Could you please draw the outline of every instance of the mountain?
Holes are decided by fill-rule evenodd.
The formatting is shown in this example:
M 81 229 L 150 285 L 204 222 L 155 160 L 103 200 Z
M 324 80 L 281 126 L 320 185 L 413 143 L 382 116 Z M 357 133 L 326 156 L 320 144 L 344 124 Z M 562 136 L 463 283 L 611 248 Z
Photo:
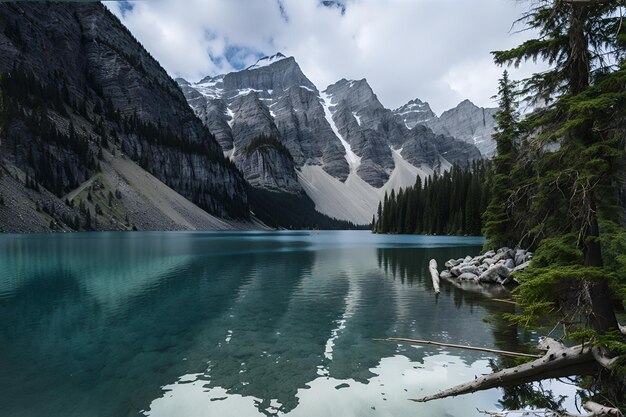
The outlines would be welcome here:
M 232 160 L 255 189 L 273 192 L 263 194 L 265 198 L 282 194 L 305 195 L 313 201 L 316 209 L 328 216 L 361 224 L 369 223 L 380 201 L 389 190 L 413 184 L 418 175 L 424 177 L 455 163 L 463 164 L 481 157 L 479 150 L 473 145 L 444 134 L 437 134 L 428 128 L 409 129 L 393 112 L 382 105 L 366 80 L 341 80 L 320 91 L 304 74 L 294 58 L 279 53 L 261 59 L 253 65 L 243 70 L 203 79 L 196 83 L 177 78 L 178 84 L 196 114 L 215 135 L 226 156 Z
M 438 118 L 427 103 L 414 99 L 393 111 L 397 120 L 405 124 L 407 128 L 412 129 L 417 125 L 427 126 L 435 133 L 451 136 L 467 143 L 474 144 L 480 151 L 482 155 L 489 158 L 494 156 L 496 146 L 495 142 L 491 137 L 495 130 L 495 122 L 494 118 L 497 108 L 480 108 L 468 100 L 464 100 L 455 107 L 444 112 Z
M 415 99 L 410 101 L 404 105 L 392 111 L 398 120 L 402 121 L 408 129 L 413 129 L 417 124 L 425 125 L 437 119 L 436 114 L 431 110 L 430 106 L 427 102 L 423 102 L 419 99 Z
M 120 22 L 101 3 L 42 3 L 16 2 L 0 4 L 0 229 L 4 231 L 165 229 L 222 229 L 251 227 L 245 180 L 231 161 L 224 157 L 219 141 L 191 110 L 178 86 Z

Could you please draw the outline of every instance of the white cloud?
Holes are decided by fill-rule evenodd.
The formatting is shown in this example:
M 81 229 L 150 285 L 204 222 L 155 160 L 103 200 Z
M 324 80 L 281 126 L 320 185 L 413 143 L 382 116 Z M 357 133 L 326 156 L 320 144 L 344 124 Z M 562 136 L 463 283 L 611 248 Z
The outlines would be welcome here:
M 294 56 L 307 76 L 321 89 L 342 78 L 367 78 L 383 104 L 393 109 L 416 97 L 430 102 L 434 110 L 439 113 L 467 98 L 482 106 L 490 106 L 502 69 L 492 64 L 490 51 L 509 48 L 523 41 L 528 34 L 511 34 L 511 25 L 529 3 L 511 0 L 348 0 L 343 15 L 340 8 L 322 6 L 320 0 L 188 0 L 182 3 L 175 0 L 151 0 L 131 3 L 133 9 L 123 12 L 120 4 L 108 3 L 111 8 L 172 76 L 180 76 L 192 80 L 233 70 L 251 64 L 261 55 L 269 55 L 278 51 Z M 514 77 L 526 76 L 536 67 L 528 65 L 512 72 Z

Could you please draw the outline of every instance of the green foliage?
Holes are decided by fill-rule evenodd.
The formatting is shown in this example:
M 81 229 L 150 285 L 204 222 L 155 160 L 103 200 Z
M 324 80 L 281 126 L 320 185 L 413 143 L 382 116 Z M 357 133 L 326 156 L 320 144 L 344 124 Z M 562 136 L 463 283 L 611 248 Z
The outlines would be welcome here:
M 513 49 L 493 53 L 497 63 L 518 65 L 525 60 L 545 60 L 552 68 L 523 80 L 520 92 L 526 99 L 548 103 L 519 122 L 517 133 L 518 153 L 513 157 L 510 174 L 516 180 L 505 208 L 493 206 L 489 219 L 501 220 L 496 226 L 503 226 L 506 219 L 514 219 L 515 235 L 509 246 L 519 242 L 521 246 L 536 250 L 531 267 L 515 276 L 522 284 L 513 292 L 523 312 L 507 316 L 524 325 L 546 324 L 548 320 L 563 326 L 569 339 L 601 345 L 616 355 L 626 352 L 625 338 L 617 331 L 615 311 L 626 297 L 625 164 L 626 110 L 626 64 L 624 60 L 626 25 L 622 25 L 623 3 L 615 0 L 599 2 L 568 2 L 549 0 L 537 0 L 533 8 L 519 20 L 538 36 Z M 592 393 L 613 404 L 624 404 L 625 368 L 621 366 L 612 372 L 586 381 Z M 496 159 L 494 181 L 504 181 L 507 177 L 506 170 L 497 170 L 504 161 Z M 499 236 L 487 227 L 488 234 Z M 496 140 L 503 138 L 499 131 Z
M 375 233 L 435 234 L 479 235 L 482 227 L 481 214 L 484 210 L 489 197 L 489 189 L 487 179 L 489 172 L 489 164 L 482 161 L 477 161 L 463 168 L 455 166 L 449 171 L 426 178 L 422 186 L 422 180 L 418 176 L 415 186 L 400 190 L 397 195 L 393 189 L 390 195 L 385 195 L 383 204 L 379 206 L 378 214 L 373 229 Z
M 513 166 L 517 153 L 515 143 L 519 138 L 518 115 L 516 109 L 514 85 L 509 79 L 507 70 L 499 83 L 499 109 L 495 115 L 497 129 L 492 138 L 496 141 L 497 154 L 493 161 L 493 176 L 489 185 L 491 189 L 491 199 L 483 215 L 483 234 L 489 239 L 486 243 L 486 249 L 495 249 L 509 245 L 516 246 L 521 237 L 516 234 L 514 213 L 511 207 L 511 201 L 514 185 Z
M 536 0 L 533 5 L 516 23 L 524 26 L 523 30 L 537 33 L 537 37 L 509 50 L 492 52 L 495 62 L 499 64 L 511 64 L 517 67 L 524 61 L 543 61 L 552 67 L 546 71 L 534 74 L 523 82 L 522 92 L 531 100 L 544 100 L 548 102 L 567 92 L 579 92 L 580 85 L 572 85 L 573 75 L 576 71 L 583 81 L 586 77 L 592 81 L 609 71 L 624 58 L 624 46 L 626 42 L 626 29 L 622 23 L 623 2 L 619 0 L 609 0 L 585 4 L 581 3 L 549 0 Z M 578 42 L 576 55 L 569 52 L 574 42 Z M 581 71 L 577 64 L 587 63 L 588 69 Z

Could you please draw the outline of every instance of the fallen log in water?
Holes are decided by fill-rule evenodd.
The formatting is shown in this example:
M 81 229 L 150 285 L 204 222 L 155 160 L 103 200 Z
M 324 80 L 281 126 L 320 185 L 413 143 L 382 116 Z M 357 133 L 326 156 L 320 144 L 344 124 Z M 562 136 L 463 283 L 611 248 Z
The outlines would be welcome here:
M 545 338 L 541 345 L 548 349 L 546 354 L 535 360 L 521 365 L 478 377 L 472 381 L 444 390 L 438 393 L 412 400 L 418 402 L 423 402 L 485 390 L 493 388 L 515 386 L 526 383 L 552 378 L 556 378 L 577 375 L 589 375 L 596 374 L 602 364 L 597 363 L 592 347 L 581 345 L 568 348 L 553 340 Z
M 542 356 L 540 355 L 522 353 L 479 347 L 446 343 L 433 341 L 412 339 L 402 338 L 387 338 L 383 339 L 374 339 L 380 341 L 397 342 L 406 343 L 427 345 L 431 345 L 456 348 L 494 353 L 507 356 L 519 357 L 538 358 Z
M 439 275 L 437 262 L 435 259 L 431 259 L 429 263 L 429 270 L 431 275 L 433 286 L 436 295 L 440 293 L 440 279 Z

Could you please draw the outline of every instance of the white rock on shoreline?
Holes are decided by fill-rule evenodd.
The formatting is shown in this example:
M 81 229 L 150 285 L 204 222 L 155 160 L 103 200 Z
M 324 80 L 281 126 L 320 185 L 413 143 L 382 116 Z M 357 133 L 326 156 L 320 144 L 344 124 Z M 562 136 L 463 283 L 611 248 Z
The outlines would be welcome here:
M 486 283 L 506 285 L 516 281 L 512 274 L 527 268 L 534 253 L 521 249 L 514 250 L 506 247 L 502 247 L 496 251 L 489 251 L 482 255 L 473 258 L 469 256 L 457 259 L 450 259 L 444 264 L 447 269 L 440 273 L 440 277 L 444 279 L 453 279 L 461 281 L 472 281 L 482 283 Z

